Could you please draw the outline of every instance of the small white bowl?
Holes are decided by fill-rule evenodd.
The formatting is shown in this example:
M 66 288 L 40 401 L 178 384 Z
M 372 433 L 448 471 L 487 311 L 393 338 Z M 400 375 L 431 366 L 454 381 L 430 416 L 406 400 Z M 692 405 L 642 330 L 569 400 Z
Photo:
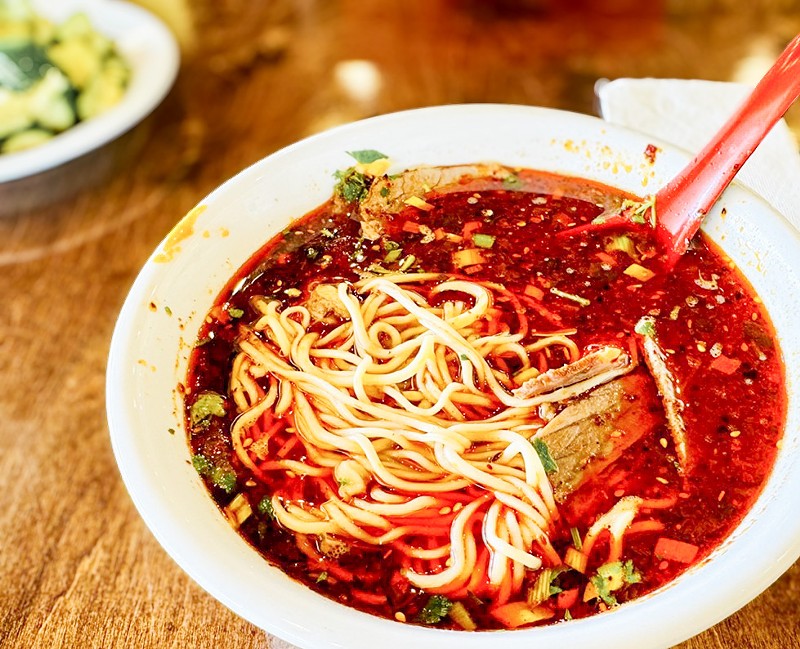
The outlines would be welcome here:
M 113 40 L 118 50 L 132 68 L 131 80 L 121 101 L 106 112 L 79 124 L 56 136 L 52 140 L 30 149 L 14 153 L 0 155 L 0 183 L 21 179 L 58 166 L 93 150 L 123 134 L 136 125 L 157 107 L 172 86 L 178 71 L 180 57 L 177 42 L 172 34 L 161 21 L 140 7 L 120 0 L 34 0 L 31 5 L 37 13 L 57 23 L 62 22 L 75 13 L 82 12 L 88 16 L 95 29 Z
M 226 522 L 191 466 L 177 386 L 185 377 L 189 353 L 203 318 L 228 279 L 269 238 L 331 196 L 334 170 L 349 166 L 348 150 L 374 148 L 391 156 L 396 169 L 414 166 L 494 161 L 596 180 L 640 195 L 653 191 L 687 163 L 687 154 L 645 136 L 582 115 L 522 106 L 472 105 L 424 109 L 379 117 L 332 130 L 295 144 L 253 165 L 214 191 L 173 229 L 143 268 L 124 305 L 112 340 L 107 379 L 107 408 L 113 448 L 125 483 L 144 520 L 170 555 L 201 586 L 235 612 L 269 632 L 303 647 L 477 649 L 488 645 L 501 649 L 560 647 L 643 649 L 671 646 L 715 624 L 747 603 L 780 576 L 800 556 L 800 520 L 791 505 L 800 491 L 800 329 L 796 325 L 800 311 L 800 238 L 787 222 L 762 201 L 740 187 L 731 187 L 706 222 L 705 231 L 733 258 L 761 296 L 774 321 L 782 345 L 788 377 L 789 405 L 785 436 L 774 470 L 761 497 L 737 529 L 710 557 L 664 588 L 606 613 L 549 627 L 485 633 L 446 631 L 401 624 L 355 611 L 318 595 L 266 563 Z M 662 147 L 653 166 L 645 161 L 644 149 L 650 142 Z

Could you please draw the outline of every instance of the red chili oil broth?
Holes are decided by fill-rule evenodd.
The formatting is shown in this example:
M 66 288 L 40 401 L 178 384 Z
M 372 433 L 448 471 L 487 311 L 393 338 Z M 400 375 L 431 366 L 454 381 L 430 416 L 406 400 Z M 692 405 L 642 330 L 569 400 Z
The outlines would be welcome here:
M 608 243 L 622 232 L 585 234 L 574 238 L 553 236 L 565 227 L 590 221 L 607 208 L 627 197 L 616 190 L 584 181 L 525 171 L 510 184 L 483 178 L 448 193 L 426 195 L 431 212 L 410 207 L 388 220 L 385 237 L 402 250 L 402 258 L 386 264 L 387 246 L 360 239 L 358 223 L 329 202 L 297 221 L 256 253 L 229 282 L 198 336 L 199 343 L 192 355 L 187 385 L 187 412 L 196 395 L 210 390 L 226 396 L 239 323 L 256 318 L 249 300 L 256 295 L 281 300 L 286 307 L 299 302 L 310 281 L 358 281 L 358 272 L 378 263 L 390 271 L 411 255 L 417 260 L 410 271 L 423 270 L 501 283 L 517 298 L 518 305 L 499 302 L 497 316 L 516 326 L 515 308 L 523 307 L 532 329 L 547 332 L 576 329 L 573 339 L 582 350 L 607 343 L 635 350 L 634 326 L 644 314 L 658 317 L 659 344 L 668 351 L 671 370 L 681 391 L 692 471 L 680 474 L 672 441 L 665 423 L 625 451 L 624 455 L 572 495 L 561 507 L 562 518 L 552 543 L 561 555 L 571 543 L 570 526 L 583 533 L 624 494 L 675 503 L 642 515 L 662 522 L 664 530 L 626 535 L 622 560 L 631 560 L 643 580 L 616 594 L 620 603 L 653 591 L 691 566 L 654 555 L 658 537 L 677 539 L 699 547 L 694 563 L 708 555 L 738 524 L 759 495 L 773 465 L 785 420 L 786 403 L 783 367 L 773 327 L 750 286 L 721 251 L 700 235 L 669 275 L 659 272 L 659 259 L 648 227 L 625 232 L 656 274 L 645 282 L 624 273 L 633 261 L 624 251 L 609 249 Z M 190 430 L 190 450 L 236 472 L 236 491 L 227 492 L 205 476 L 210 492 L 221 508 L 238 492 L 244 493 L 254 512 L 238 530 L 268 561 L 316 591 L 339 602 L 390 619 L 399 611 L 413 624 L 431 595 L 411 586 L 401 575 L 397 550 L 354 542 L 354 549 L 337 560 L 312 561 L 299 549 L 294 536 L 257 508 L 259 502 L 277 489 L 312 503 L 324 499 L 312 482 L 277 471 L 269 475 L 279 482 L 265 484 L 243 467 L 231 447 L 229 431 L 234 409 L 228 397 L 226 415 Z M 481 599 L 470 595 L 462 601 L 480 630 L 500 628 Z M 567 613 L 557 608 L 549 623 L 591 615 L 607 608 L 599 599 L 584 603 L 580 597 Z M 475 246 L 475 234 L 488 235 L 479 249 L 483 264 L 454 268 L 452 253 Z M 285 452 L 287 458 L 302 459 L 303 446 L 281 447 L 283 436 L 270 441 L 269 453 Z M 571 571 L 559 578 L 563 590 L 585 586 L 587 578 Z M 415 225 L 426 224 L 437 236 L 429 242 Z M 605 543 L 602 539 L 591 555 L 603 557 Z M 563 293 L 581 298 L 587 306 L 564 297 Z M 447 617 L 438 626 L 456 628 Z M 714 364 L 720 356 L 731 362 Z

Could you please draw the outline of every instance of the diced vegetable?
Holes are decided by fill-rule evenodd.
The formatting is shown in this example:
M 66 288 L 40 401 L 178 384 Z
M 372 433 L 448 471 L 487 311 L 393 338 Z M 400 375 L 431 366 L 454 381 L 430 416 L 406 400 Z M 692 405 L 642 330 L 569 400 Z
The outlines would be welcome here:
M 693 544 L 665 537 L 660 537 L 656 543 L 654 551 L 655 556 L 659 558 L 678 562 L 688 564 L 692 563 L 696 557 L 699 550 L 698 546 Z
M 711 361 L 710 368 L 729 375 L 736 371 L 740 366 L 742 362 L 737 359 L 731 358 L 724 355 L 721 355 Z
M 570 530 L 571 538 L 574 546 L 579 552 L 582 548 L 582 541 L 579 530 L 575 527 L 571 527 Z
M 27 130 L 19 131 L 7 139 L 3 144 L 1 149 L 2 153 L 11 153 L 31 148 L 47 141 L 53 137 L 53 133 L 42 129 L 33 128 Z
M 475 233 L 472 238 L 474 245 L 480 248 L 490 248 L 494 245 L 495 241 L 495 236 L 481 233 Z
M 453 622 L 465 630 L 471 631 L 475 630 L 477 626 L 464 605 L 460 602 L 453 602 L 447 614 Z
M 588 561 L 588 557 L 580 551 L 571 546 L 567 550 L 564 557 L 564 562 L 566 565 L 583 574 L 586 572 Z
M 486 261 L 480 249 L 476 248 L 469 248 L 454 252 L 452 256 L 453 263 L 457 268 L 461 268 L 485 263 Z
M 54 25 L 28 8 L 24 11 L 18 10 L 25 3 L 14 3 L 15 9 L 0 1 L 0 152 L 11 153 L 38 146 L 71 127 L 78 121 L 93 117 L 116 104 L 122 99 L 130 77 L 130 68 L 116 52 L 112 41 L 95 30 L 85 13 L 74 14 L 60 25 Z
M 527 599 L 528 606 L 532 608 L 540 604 L 561 591 L 560 587 L 554 585 L 553 583 L 557 578 L 566 568 L 562 566 L 554 568 L 545 568 L 541 570 L 533 586 L 528 590 Z
M 651 279 L 655 276 L 654 272 L 639 264 L 633 263 L 626 268 L 623 273 L 643 282 Z
M 554 616 L 554 612 L 550 608 L 543 606 L 538 606 L 531 609 L 526 602 L 512 602 L 495 608 L 490 611 L 490 615 L 497 620 L 507 628 L 516 628 L 548 619 Z
M 633 259 L 637 259 L 635 245 L 632 239 L 626 235 L 613 236 L 605 248 L 606 252 L 620 251 L 623 252 Z
M 233 527 L 238 529 L 243 522 L 249 518 L 252 513 L 251 507 L 243 493 L 238 493 L 224 510 L 227 517 Z
M 544 291 L 538 287 L 528 283 L 524 290 L 524 294 L 537 300 L 541 300 L 544 296 Z
M 568 609 L 574 606 L 578 601 L 580 589 L 576 587 L 562 592 L 558 593 L 556 599 L 556 606 L 560 609 Z
M 603 251 L 599 251 L 594 254 L 602 263 L 612 267 L 616 265 L 616 259 L 611 255 Z
M 434 209 L 434 206 L 426 201 L 420 197 L 416 196 L 410 196 L 404 200 L 404 203 L 410 206 L 415 207 L 421 210 L 426 211 L 430 211 Z

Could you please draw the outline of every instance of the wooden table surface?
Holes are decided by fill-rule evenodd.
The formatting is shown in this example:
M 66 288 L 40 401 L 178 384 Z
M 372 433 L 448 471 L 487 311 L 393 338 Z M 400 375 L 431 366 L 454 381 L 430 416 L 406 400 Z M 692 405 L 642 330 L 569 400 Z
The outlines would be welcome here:
M 800 27 L 798 2 L 732 1 L 593 2 L 444 0 L 392 2 L 368 0 L 226 0 L 192 3 L 197 38 L 172 93 L 152 117 L 121 140 L 77 162 L 32 179 L 0 187 L 0 485 L 0 647 L 275 647 L 286 646 L 225 609 L 186 577 L 160 547 L 136 513 L 112 457 L 104 409 L 104 378 L 107 353 L 115 318 L 139 268 L 174 223 L 218 183 L 272 151 L 334 124 L 393 110 L 455 102 L 513 102 L 594 112 L 593 86 L 597 79 L 625 76 L 691 77 L 726 80 L 775 55 Z M 683 649 L 800 648 L 800 566 L 799 562 L 762 595 L 727 620 L 680 645 Z

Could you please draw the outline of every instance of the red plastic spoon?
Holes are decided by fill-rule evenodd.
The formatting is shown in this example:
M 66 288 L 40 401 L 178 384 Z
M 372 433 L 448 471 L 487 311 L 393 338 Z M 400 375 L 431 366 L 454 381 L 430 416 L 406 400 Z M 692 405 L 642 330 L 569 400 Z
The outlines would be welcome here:
M 670 269 L 685 251 L 705 216 L 742 166 L 774 125 L 800 95 L 800 34 L 793 39 L 747 98 L 715 135 L 681 172 L 644 203 L 650 209 L 655 205 L 655 225 L 657 238 L 666 254 L 666 267 Z M 566 233 L 611 227 L 630 223 L 630 217 L 620 214 L 609 217 L 603 221 L 576 227 Z

